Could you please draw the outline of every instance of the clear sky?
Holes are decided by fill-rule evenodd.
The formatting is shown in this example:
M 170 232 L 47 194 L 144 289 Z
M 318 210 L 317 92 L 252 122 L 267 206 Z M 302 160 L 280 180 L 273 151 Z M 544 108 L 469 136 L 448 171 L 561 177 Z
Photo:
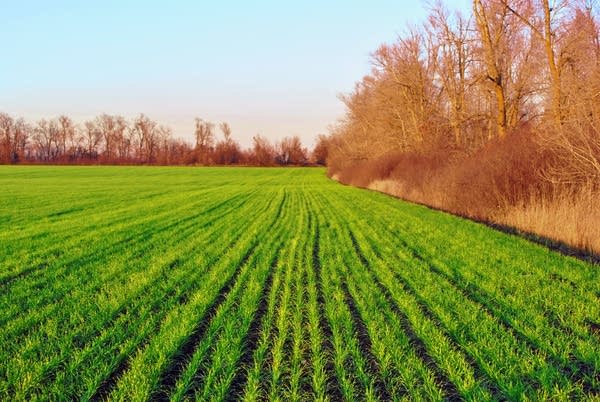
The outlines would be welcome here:
M 425 20 L 427 4 L 421 0 L 391 0 L 199 1 L 57 1 L 0 0 L 2 51 L 0 58 L 0 111 L 32 120 L 66 114 L 78 122 L 102 113 L 121 114 L 129 118 L 141 112 L 172 128 L 176 136 L 191 139 L 194 116 L 217 122 L 226 121 L 231 124 L 234 136 L 245 146 L 250 144 L 251 137 L 259 132 L 272 140 L 296 133 L 308 145 L 344 112 L 337 95 L 352 89 L 354 83 L 369 71 L 369 55 L 381 43 L 393 41 L 410 23 L 417 24 Z M 451 9 L 468 7 L 470 0 L 446 0 L 445 4 Z

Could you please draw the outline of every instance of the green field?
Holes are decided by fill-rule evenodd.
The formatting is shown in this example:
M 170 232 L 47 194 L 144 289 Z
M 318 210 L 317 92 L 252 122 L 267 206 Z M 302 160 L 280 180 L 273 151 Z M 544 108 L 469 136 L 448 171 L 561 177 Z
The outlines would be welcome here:
M 372 192 L 343 186 L 327 179 L 323 169 L 96 167 L 0 167 L 0 400 L 305 400 L 502 400 L 511 399 L 555 400 L 600 398 L 600 268 L 477 224 Z

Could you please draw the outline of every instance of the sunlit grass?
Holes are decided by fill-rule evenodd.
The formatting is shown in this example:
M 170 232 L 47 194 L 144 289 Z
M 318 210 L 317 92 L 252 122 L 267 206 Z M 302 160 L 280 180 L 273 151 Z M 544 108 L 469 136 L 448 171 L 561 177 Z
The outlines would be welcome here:
M 600 298 L 600 269 L 478 224 L 372 192 L 345 187 L 327 179 L 322 169 L 149 168 L 145 167 L 1 167 L 0 172 L 0 350 L 0 400 L 65 399 L 170 400 L 437 400 L 459 397 L 470 400 L 528 399 L 539 400 L 589 399 L 600 394 Z

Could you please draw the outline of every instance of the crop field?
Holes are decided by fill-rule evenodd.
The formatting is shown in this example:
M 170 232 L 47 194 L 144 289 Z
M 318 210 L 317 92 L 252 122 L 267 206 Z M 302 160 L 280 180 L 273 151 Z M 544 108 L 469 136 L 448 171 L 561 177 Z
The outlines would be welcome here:
M 474 223 L 368 191 L 342 186 L 326 178 L 323 169 L 92 167 L 24 167 L 0 167 L 0 400 L 389 400 L 559 400 L 600 398 L 600 268 Z

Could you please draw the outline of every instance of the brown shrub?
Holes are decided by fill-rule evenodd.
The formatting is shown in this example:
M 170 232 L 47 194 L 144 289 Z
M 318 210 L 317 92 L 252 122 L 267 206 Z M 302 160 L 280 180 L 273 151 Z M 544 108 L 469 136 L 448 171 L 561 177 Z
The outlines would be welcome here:
M 513 227 L 525 232 L 533 233 L 568 244 L 582 250 L 593 253 L 600 254 L 600 205 L 598 201 L 600 194 L 589 185 L 578 189 L 564 189 L 551 195 L 534 196 L 530 199 L 511 206 L 497 215 L 492 217 L 492 221 Z
M 540 173 L 548 164 L 549 156 L 539 148 L 534 135 L 530 132 L 522 130 L 508 135 L 505 139 L 491 141 L 472 154 L 462 154 L 456 151 L 442 151 L 422 153 L 400 153 L 392 154 L 370 161 L 365 161 L 344 169 L 336 170 L 334 166 L 330 166 L 330 173 L 336 173 L 340 182 L 365 187 L 376 181 L 394 180 L 402 184 L 403 194 L 396 194 L 414 201 L 430 204 L 430 199 L 445 200 L 444 205 L 435 205 L 441 208 L 467 216 L 482 218 L 533 196 L 546 193 L 550 190 L 551 184 L 544 179 Z
M 473 154 L 456 162 L 442 173 L 440 178 L 447 186 L 449 204 L 447 209 L 469 216 L 484 219 L 499 211 L 528 199 L 535 195 L 545 194 L 552 190 L 550 183 L 543 179 L 541 172 L 547 167 L 549 160 L 549 155 L 540 149 L 537 143 L 535 134 L 524 130 L 510 134 L 504 139 L 492 140 Z
M 460 215 L 509 226 L 562 242 L 587 251 L 600 252 L 600 207 L 598 189 L 591 183 L 585 186 L 559 185 L 545 179 L 546 172 L 557 167 L 553 149 L 541 147 L 538 135 L 527 130 L 510 133 L 504 140 L 492 140 L 474 153 L 466 154 L 444 152 L 391 154 L 371 161 L 363 161 L 350 167 L 336 170 L 334 165 L 329 167 L 330 174 L 343 183 L 364 187 L 391 194 L 407 200 L 427 205 Z

